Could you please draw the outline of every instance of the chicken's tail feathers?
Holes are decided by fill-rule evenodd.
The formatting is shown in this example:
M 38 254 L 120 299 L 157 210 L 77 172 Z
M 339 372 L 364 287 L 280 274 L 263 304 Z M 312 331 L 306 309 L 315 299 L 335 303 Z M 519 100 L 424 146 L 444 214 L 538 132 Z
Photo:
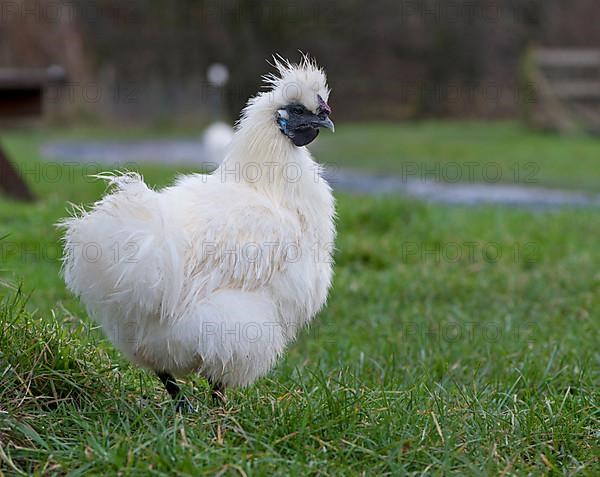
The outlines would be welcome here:
M 133 188 L 137 186 L 144 190 L 149 190 L 143 179 L 143 176 L 136 172 L 124 170 L 125 171 L 105 171 L 95 174 L 88 175 L 88 177 L 101 180 L 107 183 L 107 189 L 114 191 L 122 191 Z M 60 230 L 66 231 L 72 226 L 74 222 L 88 214 L 88 209 L 83 205 L 68 201 L 66 209 L 68 216 L 60 220 L 53 225 Z M 90 207 L 93 209 L 105 200 L 105 198 L 98 201 Z M 61 239 L 65 240 L 64 235 Z
M 143 187 L 147 187 L 141 174 L 133 171 L 123 170 L 121 171 L 117 170 L 115 171 L 105 171 L 95 174 L 90 174 L 88 177 L 100 180 L 106 182 L 109 188 L 114 188 L 119 190 L 123 190 L 133 185 L 140 185 Z
M 158 193 L 148 188 L 136 172 L 96 174 L 98 178 L 107 181 L 111 191 L 89 207 L 71 204 L 71 215 L 57 224 L 63 232 L 63 262 L 62 273 L 68 288 L 84 302 L 89 309 L 101 310 L 107 306 L 118 302 L 124 314 L 141 309 L 166 316 L 170 314 L 179 302 L 179 294 L 183 287 L 183 277 L 185 238 L 173 232 L 176 228 L 171 221 L 171 215 L 162 202 Z

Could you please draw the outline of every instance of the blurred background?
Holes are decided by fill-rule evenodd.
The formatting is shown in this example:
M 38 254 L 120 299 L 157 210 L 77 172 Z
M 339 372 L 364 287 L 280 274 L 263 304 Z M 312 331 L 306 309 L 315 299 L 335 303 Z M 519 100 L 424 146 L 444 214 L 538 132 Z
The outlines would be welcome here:
M 337 120 L 393 120 L 429 117 L 466 118 L 515 118 L 520 112 L 520 106 L 537 98 L 537 89 L 526 83 L 534 80 L 524 72 L 524 56 L 529 48 L 587 48 L 600 46 L 599 8 L 595 0 L 551 0 L 547 1 L 509 0 L 462 2 L 440 0 L 363 2 L 300 0 L 275 2 L 182 0 L 178 2 L 109 0 L 66 2 L 51 0 L 3 0 L 0 15 L 0 67 L 17 69 L 60 67 L 64 73 L 63 90 L 49 71 L 43 96 L 45 112 L 59 120 L 76 120 L 165 122 L 202 121 L 210 117 L 210 107 L 216 96 L 223 103 L 225 116 L 233 121 L 248 97 L 256 91 L 267 68 L 265 61 L 275 53 L 297 59 L 299 50 L 309 53 L 326 66 L 334 92 Z M 209 66 L 219 62 L 229 69 L 229 81 L 221 91 L 206 78 Z M 504 91 L 498 99 L 497 87 Z
M 458 187 L 449 195 L 430 183 L 527 184 L 597 191 L 598 174 L 593 171 L 598 150 L 593 136 L 600 132 L 600 8 L 595 1 L 532 1 L 510 0 L 463 2 L 440 0 L 360 2 L 300 0 L 265 3 L 256 1 L 105 1 L 3 0 L 0 12 L 0 124 L 5 131 L 19 127 L 38 133 L 38 151 L 44 160 L 121 167 L 147 163 L 213 168 L 222 158 L 241 108 L 261 87 L 261 76 L 273 69 L 267 62 L 276 53 L 296 61 L 306 51 L 326 68 L 333 91 L 332 102 L 336 123 L 344 125 L 336 137 L 323 137 L 315 146 L 321 161 L 330 164 L 338 187 L 357 191 L 397 191 L 430 198 L 461 199 Z M 372 182 L 355 172 L 393 173 L 396 180 Z M 579 168 L 572 168 L 569 138 L 577 135 Z M 500 199 L 519 202 L 518 191 L 497 189 Z M 485 199 L 489 193 L 466 189 L 464 201 Z M 23 186 L 4 185 L 5 190 L 22 189 L 23 197 L 32 196 Z M 11 184 L 22 174 L 10 170 Z M 480 161 L 475 169 L 469 171 L 468 161 Z M 3 167 L 8 178 L 10 165 L 5 158 Z M 171 142 L 152 143 L 170 136 Z M 17 170 L 24 161 L 16 156 Z M 553 202 L 540 196 L 536 202 Z

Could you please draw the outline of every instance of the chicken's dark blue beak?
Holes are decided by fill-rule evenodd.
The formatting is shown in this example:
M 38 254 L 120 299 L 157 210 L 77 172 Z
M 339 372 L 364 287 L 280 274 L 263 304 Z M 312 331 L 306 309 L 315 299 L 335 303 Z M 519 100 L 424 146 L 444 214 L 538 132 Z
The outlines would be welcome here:
M 277 123 L 282 133 L 286 136 L 297 146 L 304 146 L 312 142 L 318 136 L 320 128 L 325 128 L 335 131 L 334 123 L 329 118 L 330 108 L 319 107 L 316 114 L 308 110 L 302 104 L 291 104 L 279 110 L 277 116 Z
M 329 117 L 323 117 L 317 116 L 318 120 L 313 122 L 313 126 L 316 127 L 323 127 L 329 129 L 333 132 L 335 132 L 335 126 L 333 122 Z

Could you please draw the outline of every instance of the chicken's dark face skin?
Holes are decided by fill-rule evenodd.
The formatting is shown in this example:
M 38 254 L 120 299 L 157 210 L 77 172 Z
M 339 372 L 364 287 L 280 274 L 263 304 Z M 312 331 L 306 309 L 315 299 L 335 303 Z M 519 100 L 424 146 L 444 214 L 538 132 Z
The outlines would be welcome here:
M 280 130 L 286 136 L 298 147 L 310 144 L 318 135 L 321 127 L 325 127 L 334 131 L 334 123 L 329 119 L 330 109 L 326 105 L 319 107 L 316 113 L 309 111 L 306 107 L 299 103 L 292 103 L 283 108 L 278 110 L 276 119 Z

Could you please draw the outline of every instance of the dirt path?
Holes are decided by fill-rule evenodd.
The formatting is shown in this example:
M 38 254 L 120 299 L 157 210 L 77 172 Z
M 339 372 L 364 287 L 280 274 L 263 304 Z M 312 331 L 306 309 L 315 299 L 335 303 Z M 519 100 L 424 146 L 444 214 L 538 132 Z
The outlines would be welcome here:
M 527 186 L 481 183 L 439 183 L 434 181 L 404 180 L 398 177 L 380 176 L 354 171 L 338 171 L 331 180 L 334 187 L 346 191 L 371 194 L 401 194 L 425 200 L 450 204 L 466 204 L 473 205 L 486 203 L 519 206 L 524 206 L 538 208 L 567 206 L 584 207 L 589 206 L 600 207 L 600 195 L 587 194 L 582 192 L 543 188 L 535 186 Z

